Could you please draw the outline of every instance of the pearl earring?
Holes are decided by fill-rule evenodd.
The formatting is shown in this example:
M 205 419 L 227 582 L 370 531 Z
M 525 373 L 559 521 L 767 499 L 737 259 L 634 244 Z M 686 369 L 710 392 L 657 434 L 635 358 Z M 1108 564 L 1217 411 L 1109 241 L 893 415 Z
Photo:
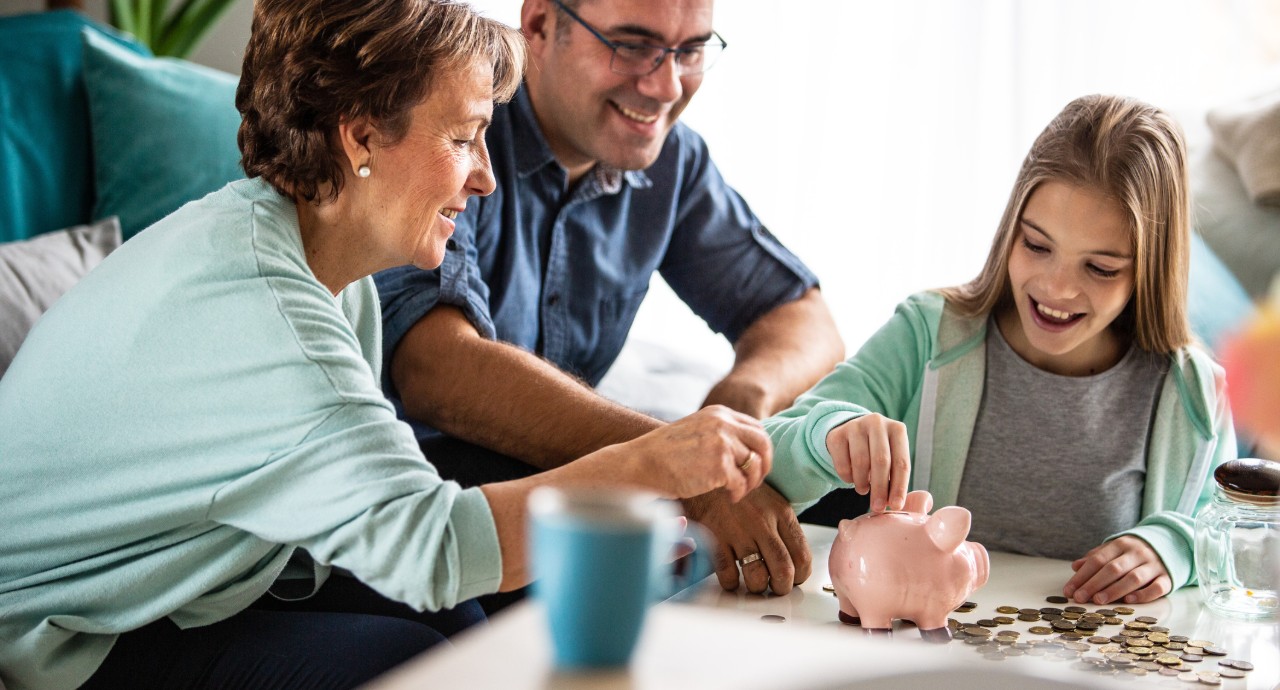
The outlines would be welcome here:
M 368 178 L 371 174 L 371 168 L 367 165 L 362 165 L 358 168 L 357 173 L 361 178 Z

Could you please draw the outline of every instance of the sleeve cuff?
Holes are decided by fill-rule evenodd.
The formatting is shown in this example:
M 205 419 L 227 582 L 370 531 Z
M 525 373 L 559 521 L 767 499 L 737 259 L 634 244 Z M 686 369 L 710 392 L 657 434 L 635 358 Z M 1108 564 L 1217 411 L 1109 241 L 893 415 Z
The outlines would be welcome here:
M 496 526 L 488 501 L 479 487 L 462 490 L 456 497 L 450 518 L 456 532 L 458 559 L 458 578 L 457 601 L 461 602 L 486 594 L 497 592 L 502 581 L 502 558 Z

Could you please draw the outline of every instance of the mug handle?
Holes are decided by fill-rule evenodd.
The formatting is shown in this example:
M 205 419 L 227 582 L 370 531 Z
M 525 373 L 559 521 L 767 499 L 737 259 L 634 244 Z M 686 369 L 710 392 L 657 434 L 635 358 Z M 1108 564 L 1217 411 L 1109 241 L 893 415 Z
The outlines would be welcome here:
M 666 599 L 671 597 L 688 587 L 700 581 L 715 572 L 712 558 L 717 542 L 708 529 L 689 519 L 682 537 L 689 537 L 694 541 L 695 547 L 693 552 L 687 556 L 688 560 L 683 572 L 679 575 L 673 574 L 670 579 L 667 591 L 662 598 Z

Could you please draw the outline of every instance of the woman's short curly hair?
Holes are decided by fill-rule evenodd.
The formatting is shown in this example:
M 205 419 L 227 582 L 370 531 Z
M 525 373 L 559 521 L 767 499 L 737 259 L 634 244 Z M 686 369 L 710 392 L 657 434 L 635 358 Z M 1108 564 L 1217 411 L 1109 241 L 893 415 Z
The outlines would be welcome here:
M 262 177 L 282 193 L 300 200 L 315 201 L 322 194 L 335 199 L 345 178 L 335 136 L 340 121 L 368 116 L 390 144 L 404 136 L 410 123 L 411 109 L 426 98 L 436 77 L 483 59 L 493 64 L 495 102 L 509 101 L 522 79 L 526 44 L 517 30 L 479 15 L 465 3 L 448 0 L 256 0 L 253 23 L 235 103 L 243 118 L 238 135 L 242 166 L 249 177 Z

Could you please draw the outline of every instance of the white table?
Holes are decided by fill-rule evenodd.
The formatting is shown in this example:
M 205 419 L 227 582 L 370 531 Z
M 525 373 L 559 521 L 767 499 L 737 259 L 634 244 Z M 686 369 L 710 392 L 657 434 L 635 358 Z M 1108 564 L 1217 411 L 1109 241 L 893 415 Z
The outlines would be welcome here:
M 735 689 L 873 687 L 879 690 L 925 687 L 965 688 L 1170 687 L 1196 687 L 1161 676 L 1107 678 L 1069 668 L 1073 662 L 1025 656 L 998 662 L 985 660 L 970 646 L 956 641 L 945 645 L 925 644 L 911 626 L 897 625 L 892 641 L 870 638 L 859 629 L 838 623 L 836 598 L 821 589 L 828 581 L 826 564 L 835 529 L 804 526 L 814 557 L 814 575 L 787 596 L 762 596 L 722 590 L 713 576 L 652 609 L 630 668 L 609 672 L 567 675 L 553 670 L 544 613 L 537 602 L 524 602 L 495 617 L 489 625 L 456 637 L 453 648 L 429 651 L 369 686 L 378 690 L 409 688 L 520 688 L 613 689 L 730 688 Z M 1186 587 L 1154 603 L 1134 606 L 1137 615 L 1154 616 L 1174 633 L 1214 642 L 1230 651 L 1228 658 L 1248 660 L 1256 666 L 1244 680 L 1223 679 L 1223 689 L 1269 690 L 1280 687 L 1280 623 L 1248 623 L 1217 617 L 1203 608 L 1198 590 Z M 997 616 L 996 606 L 1044 607 L 1046 595 L 1057 594 L 1071 573 L 1068 562 L 992 552 L 990 582 L 969 598 L 980 606 L 972 613 L 952 615 L 964 623 Z M 1020 622 L 1000 628 L 1020 630 L 1023 640 L 1037 638 L 1026 630 L 1037 623 Z M 1206 656 L 1195 670 L 1216 669 L 1216 658 Z M 770 614 L 784 616 L 785 622 L 767 622 L 760 617 Z

